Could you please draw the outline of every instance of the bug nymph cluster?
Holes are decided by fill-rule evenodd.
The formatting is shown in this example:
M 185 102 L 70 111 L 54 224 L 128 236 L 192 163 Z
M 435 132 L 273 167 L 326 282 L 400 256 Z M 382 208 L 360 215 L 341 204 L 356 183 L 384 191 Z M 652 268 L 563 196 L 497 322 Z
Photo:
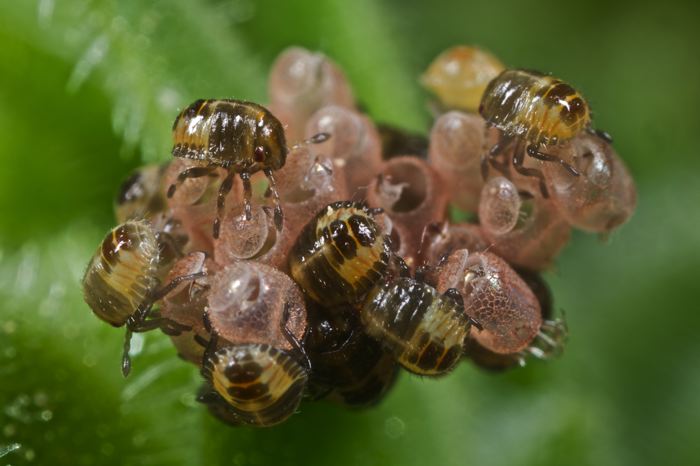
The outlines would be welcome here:
M 198 368 L 203 379 L 196 398 L 217 418 L 226 424 L 268 427 L 288 420 L 307 403 L 323 400 L 354 408 L 371 407 L 387 397 L 401 372 L 432 378 L 444 376 L 466 360 L 487 371 L 512 370 L 534 359 L 548 360 L 561 354 L 569 332 L 565 320 L 556 313 L 550 292 L 540 273 L 551 267 L 575 228 L 606 235 L 629 219 L 637 202 L 633 181 L 606 134 L 591 129 L 590 111 L 581 93 L 562 80 L 537 72 L 506 68 L 496 57 L 476 47 L 460 46 L 441 53 L 420 80 L 437 98 L 429 104 L 436 117 L 428 137 L 374 121 L 360 110 L 342 70 L 326 56 L 296 47 L 283 51 L 271 68 L 268 105 L 233 99 L 200 99 L 182 107 L 172 126 L 172 156 L 167 164 L 140 167 L 120 187 L 114 206 L 118 225 L 105 236 L 87 267 L 82 283 L 86 302 L 97 317 L 115 327 L 126 327 L 121 369 L 126 376 L 131 368 L 130 341 L 132 333 L 159 329 L 170 338 L 180 357 Z M 456 222 L 449 213 L 458 210 L 474 214 L 473 222 Z

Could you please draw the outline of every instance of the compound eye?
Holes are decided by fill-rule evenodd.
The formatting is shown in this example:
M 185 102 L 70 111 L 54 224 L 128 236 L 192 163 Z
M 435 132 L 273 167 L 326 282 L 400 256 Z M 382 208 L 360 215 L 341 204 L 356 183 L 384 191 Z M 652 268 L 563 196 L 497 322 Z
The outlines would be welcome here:
M 264 161 L 265 157 L 265 150 L 263 146 L 256 146 L 254 150 L 254 157 L 255 161 L 260 163 Z
M 568 102 L 564 100 L 561 101 L 561 109 L 560 114 L 565 123 L 572 125 L 576 123 L 579 119 L 584 117 L 585 113 L 585 105 L 582 99 L 577 97 L 572 100 Z
M 577 99 L 573 99 L 569 104 L 570 111 L 574 112 L 581 108 L 582 108 L 582 102 L 580 99 L 576 98 Z

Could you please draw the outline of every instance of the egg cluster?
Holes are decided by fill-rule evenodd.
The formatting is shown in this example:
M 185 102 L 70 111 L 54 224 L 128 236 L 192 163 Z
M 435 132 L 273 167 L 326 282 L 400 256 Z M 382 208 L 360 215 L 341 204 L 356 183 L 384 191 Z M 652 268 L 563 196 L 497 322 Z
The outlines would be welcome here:
M 371 406 L 386 396 L 401 369 L 430 378 L 446 374 L 463 358 L 485 369 L 502 370 L 522 365 L 530 357 L 545 359 L 560 354 L 568 331 L 563 319 L 554 315 L 551 295 L 539 272 L 548 268 L 568 241 L 572 228 L 606 234 L 629 218 L 636 204 L 633 181 L 605 133 L 572 126 L 581 123 L 577 92 L 553 77 L 506 69 L 488 53 L 469 47 L 456 47 L 440 55 L 423 76 L 423 84 L 436 94 L 435 120 L 428 138 L 376 123 L 360 111 L 342 70 L 325 56 L 296 47 L 285 50 L 274 63 L 269 80 L 269 103 L 265 106 L 237 100 L 201 100 L 187 106 L 175 120 L 173 158 L 168 164 L 137 169 L 122 185 L 115 204 L 118 226 L 107 235 L 89 264 L 83 283 L 85 299 L 96 315 L 113 326 L 127 328 L 122 369 L 126 376 L 130 371 L 129 344 L 132 333 L 160 329 L 169 336 L 181 357 L 199 367 L 205 380 L 198 397 L 217 418 L 234 425 L 270 426 L 283 421 L 295 412 L 302 400 L 329 399 L 353 407 Z M 471 222 L 455 221 L 466 213 L 473 213 Z

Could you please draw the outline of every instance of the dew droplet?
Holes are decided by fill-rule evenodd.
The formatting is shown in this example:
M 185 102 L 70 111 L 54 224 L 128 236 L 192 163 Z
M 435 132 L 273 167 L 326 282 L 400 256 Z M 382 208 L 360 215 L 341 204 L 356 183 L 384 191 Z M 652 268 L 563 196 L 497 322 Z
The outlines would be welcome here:
M 87 367 L 95 367 L 97 364 L 97 360 L 94 354 L 90 353 L 87 354 L 86 353 L 82 359 L 82 363 Z
M 403 436 L 405 432 L 406 426 L 403 420 L 396 416 L 393 416 L 386 419 L 384 425 L 384 431 L 387 436 L 392 439 L 397 439 Z

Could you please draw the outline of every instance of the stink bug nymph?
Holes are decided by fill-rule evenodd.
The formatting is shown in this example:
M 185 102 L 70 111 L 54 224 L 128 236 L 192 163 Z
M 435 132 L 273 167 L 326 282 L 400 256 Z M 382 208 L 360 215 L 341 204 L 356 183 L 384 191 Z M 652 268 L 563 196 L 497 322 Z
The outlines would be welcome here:
M 152 311 L 153 304 L 175 289 L 181 282 L 201 277 L 204 273 L 199 273 L 177 277 L 161 288 L 158 277 L 160 261 L 160 247 L 156 233 L 148 222 L 141 220 L 129 220 L 115 228 L 107 234 L 89 264 L 82 281 L 84 297 L 85 301 L 99 318 L 115 327 L 126 326 L 126 331 L 122 361 L 122 372 L 126 377 L 130 371 L 131 365 L 129 354 L 131 336 L 133 332 L 143 332 L 159 328 L 169 334 L 176 334 L 185 329 L 174 321 L 160 317 L 157 313 Z
M 285 420 L 295 412 L 301 400 L 307 382 L 308 372 L 294 357 L 283 351 L 266 344 L 244 344 L 224 347 L 214 352 L 207 351 L 204 358 L 202 373 L 209 383 L 213 391 L 206 392 L 200 397 L 200 401 L 218 406 L 237 424 L 258 426 L 262 427 L 276 425 Z
M 330 204 L 322 209 L 303 229 L 290 255 L 290 271 L 293 278 L 311 299 L 328 307 L 354 303 L 361 299 L 383 275 L 387 269 L 391 255 L 389 238 L 374 218 L 374 214 L 382 211 L 369 208 L 364 204 L 347 201 L 341 201 Z
M 453 288 L 440 295 L 433 287 L 410 278 L 402 277 L 394 280 L 388 280 L 376 286 L 368 295 L 360 313 L 362 322 L 368 334 L 385 344 L 395 355 L 399 363 L 406 369 L 416 374 L 434 376 L 444 374 L 453 368 L 460 360 L 464 343 L 472 323 L 476 323 L 465 313 L 462 298 L 458 291 Z
M 209 390 L 204 392 L 199 400 L 207 405 L 214 414 L 225 422 L 257 426 L 270 426 L 283 421 L 294 413 L 304 391 L 311 365 L 301 344 L 307 326 L 306 311 L 301 291 L 288 275 L 274 268 L 251 261 L 235 261 L 213 274 L 209 279 L 208 304 L 202 320 L 210 336 L 202 362 L 202 374 L 207 381 Z
M 172 156 L 201 161 L 207 164 L 186 169 L 180 173 L 175 183 L 169 187 L 167 195 L 172 197 L 178 186 L 187 179 L 211 175 L 218 166 L 224 168 L 228 173 L 219 187 L 217 202 L 217 215 L 214 222 L 213 237 L 218 239 L 221 220 L 223 216 L 226 196 L 233 186 L 233 177 L 237 172 L 243 182 L 245 199 L 245 212 L 247 220 L 252 218 L 251 207 L 252 190 L 250 175 L 262 170 L 270 183 L 269 187 L 275 202 L 274 219 L 278 230 L 282 229 L 283 215 L 273 172 L 284 166 L 288 152 L 284 129 L 280 121 L 266 108 L 255 103 L 231 99 L 205 100 L 200 99 L 185 108 L 176 118 L 172 128 L 174 142 Z M 313 143 L 325 141 L 329 135 L 322 133 L 307 141 Z
M 503 172 L 508 162 L 499 162 L 495 158 L 503 153 L 514 142 L 512 165 L 521 175 L 537 177 L 540 181 L 540 186 L 543 196 L 549 196 L 541 170 L 522 166 L 525 154 L 539 160 L 559 163 L 575 176 L 579 176 L 578 170 L 560 158 L 540 151 L 541 146 L 552 146 L 571 139 L 584 129 L 592 132 L 589 106 L 580 93 L 568 84 L 556 78 L 535 71 L 519 70 L 504 70 L 487 85 L 479 107 L 479 112 L 489 127 L 494 126 L 501 131 L 501 137 L 498 143 L 491 148 L 488 154 L 482 155 L 482 170 L 485 179 L 488 171 L 488 163 Z M 601 138 L 610 139 L 606 133 L 596 132 Z

